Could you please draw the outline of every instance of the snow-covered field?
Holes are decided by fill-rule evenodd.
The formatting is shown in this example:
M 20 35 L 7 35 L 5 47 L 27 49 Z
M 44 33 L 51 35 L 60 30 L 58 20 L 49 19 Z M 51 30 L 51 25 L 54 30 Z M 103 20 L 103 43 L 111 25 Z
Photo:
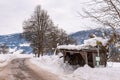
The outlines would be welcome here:
M 12 54 L 0 54 L 0 67 L 4 67 L 3 66 L 7 65 L 7 63 L 13 59 L 18 58 L 32 58 L 29 60 L 33 63 L 32 64 L 38 65 L 37 66 L 44 69 L 57 75 L 62 79 L 60 80 L 120 80 L 120 63 L 115 63 L 109 62 L 107 67 L 105 68 L 90 68 L 89 66 L 85 65 L 84 67 L 80 67 L 76 69 L 75 68 L 77 67 L 73 66 L 73 67 L 67 64 L 63 63 L 63 59 L 58 57 L 60 57 L 60 55 L 54 55 L 50 56 L 46 55 L 42 57 L 38 58 L 33 58 L 33 55 L 31 54 L 18 54 L 22 51 L 16 51 Z

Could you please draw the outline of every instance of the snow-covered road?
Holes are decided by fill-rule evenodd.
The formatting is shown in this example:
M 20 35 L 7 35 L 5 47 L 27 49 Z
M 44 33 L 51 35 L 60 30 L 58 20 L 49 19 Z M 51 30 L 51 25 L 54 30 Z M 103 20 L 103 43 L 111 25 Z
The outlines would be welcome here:
M 0 80 L 59 80 L 57 76 L 44 70 L 39 70 L 41 69 L 36 67 L 38 66 L 33 65 L 30 63 L 29 62 L 27 58 L 18 58 L 13 60 L 7 65 L 8 66 L 2 67 L 0 69 Z
M 0 80 L 120 80 L 120 75 L 119 77 L 120 71 L 120 63 L 118 62 L 108 62 L 107 67 L 92 68 L 87 65 L 86 65 L 83 67 L 78 67 L 77 70 L 75 66 L 72 66 L 66 63 L 64 63 L 62 58 L 59 57 L 62 55 L 50 55 L 52 56 L 46 55 L 42 56 L 38 58 L 34 57 L 33 58 L 33 54 L 19 54 L 19 51 L 18 51 L 13 54 L 0 54 Z

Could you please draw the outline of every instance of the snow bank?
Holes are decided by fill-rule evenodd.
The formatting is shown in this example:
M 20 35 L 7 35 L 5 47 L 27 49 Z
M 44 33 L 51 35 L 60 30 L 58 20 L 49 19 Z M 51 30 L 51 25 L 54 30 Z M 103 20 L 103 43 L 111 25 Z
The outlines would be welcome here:
M 17 50 L 17 47 L 13 48 L 9 48 L 9 53 L 13 53 L 14 52 Z
M 77 68 L 79 69 L 75 70 L 73 74 L 69 75 L 70 77 L 71 75 L 70 79 L 71 77 L 71 80 L 77 80 L 81 79 L 86 80 L 120 80 L 120 75 L 119 77 L 120 71 L 120 69 L 118 68 L 93 68 L 87 67 L 83 67 L 81 68 Z
M 118 62 L 107 62 L 107 67 L 109 67 L 120 68 L 120 63 Z
M 112 67 L 110 62 L 109 61 L 108 66 L 109 67 L 101 68 L 92 68 L 87 65 L 83 66 L 85 67 L 80 67 L 75 70 L 76 69 L 72 67 L 65 63 L 63 63 L 63 59 L 56 55 L 50 56 L 46 56 L 48 55 L 44 56 L 40 58 L 34 58 L 30 59 L 31 62 L 36 65 L 39 66 L 39 67 L 44 69 L 57 75 L 62 79 L 60 80 L 120 80 L 120 75 L 119 77 L 120 71 L 120 63 L 113 63 Z
M 63 59 L 62 58 L 58 58 L 60 57 L 56 55 L 50 56 L 44 55 L 46 56 L 44 56 L 40 58 L 34 58 L 30 60 L 33 64 L 35 64 L 40 67 L 49 71 L 56 74 L 65 74 L 72 73 L 74 70 L 74 68 L 67 64 L 63 63 Z
M 8 61 L 9 62 L 12 57 L 12 55 L 10 54 L 0 54 L 0 67 L 2 67 L 6 65 L 7 65 Z
M 22 50 L 18 50 L 14 52 L 13 51 L 12 57 L 15 58 L 31 58 L 35 55 L 33 54 L 20 54 L 24 51 Z
M 0 54 L 0 67 L 2 67 L 6 65 L 12 60 L 18 58 L 32 58 L 33 56 L 33 54 L 19 54 L 23 51 L 22 50 L 18 50 L 14 52 L 12 53 L 14 54 Z M 12 49 L 11 50 L 12 52 Z
M 108 40 L 109 39 L 104 39 L 101 37 L 95 37 L 93 38 L 89 38 L 91 39 L 84 40 L 84 45 L 88 45 L 89 47 L 89 45 L 93 47 L 97 46 L 97 43 L 96 45 L 97 41 L 101 42 L 103 46 L 105 46 Z
M 113 63 L 114 67 L 113 65 L 112 67 L 110 62 L 108 62 L 108 67 L 102 68 L 90 68 L 90 67 L 86 65 L 83 67 L 81 67 L 77 69 L 71 74 L 67 75 L 64 77 L 62 78 L 65 80 L 69 80 L 67 79 L 72 80 L 120 80 L 120 75 L 119 77 L 120 71 L 120 63 Z

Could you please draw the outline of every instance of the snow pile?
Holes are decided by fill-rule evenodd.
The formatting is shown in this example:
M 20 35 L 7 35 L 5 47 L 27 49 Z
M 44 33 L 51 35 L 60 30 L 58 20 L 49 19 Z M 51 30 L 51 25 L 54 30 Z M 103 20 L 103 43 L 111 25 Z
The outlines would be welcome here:
M 6 65 L 12 60 L 18 58 L 32 58 L 33 56 L 33 54 L 19 54 L 23 51 L 22 50 L 18 50 L 14 52 L 11 52 L 14 54 L 0 54 L 0 67 L 2 67 Z M 12 51 L 14 51 L 14 49 L 9 50 Z
M 120 69 L 118 68 L 96 68 L 84 67 L 80 67 L 82 68 L 77 68 L 79 69 L 75 70 L 73 74 L 67 75 L 68 77 L 69 75 L 70 80 L 81 80 L 79 79 L 84 80 L 120 80 L 120 76 L 119 75 L 120 73 Z
M 88 49 L 88 47 L 84 45 L 61 45 L 56 48 L 58 49 L 64 49 L 75 50 Z
M 13 53 L 14 52 L 17 50 L 17 47 L 13 48 L 9 48 L 9 53 Z
M 0 54 L 0 67 L 2 67 L 6 65 L 7 65 L 8 61 L 9 62 L 12 57 L 12 55 L 10 54 Z
M 56 55 L 50 56 L 45 55 L 45 56 L 40 57 L 42 58 L 34 58 L 29 60 L 34 64 L 35 64 L 40 67 L 49 71 L 56 74 L 65 74 L 72 73 L 74 70 L 74 68 L 67 64 L 63 63 L 63 59 L 62 58 L 58 58 L 60 57 Z
M 0 63 L 2 63 L 8 60 L 11 56 L 12 55 L 0 54 Z
M 88 45 L 93 47 L 97 46 L 97 43 L 96 45 L 97 41 L 101 42 L 104 47 L 108 41 L 108 39 L 104 39 L 101 37 L 95 37 L 93 38 L 89 38 L 91 39 L 84 40 L 84 44 L 87 46 Z
M 63 63 L 63 59 L 56 55 L 50 56 L 44 55 L 46 56 L 43 56 L 39 58 L 34 58 L 30 59 L 31 62 L 36 65 L 39 66 L 39 67 L 51 72 L 57 75 L 62 79 L 60 80 L 120 80 L 120 75 L 119 77 L 120 71 L 120 63 L 113 63 L 112 67 L 110 62 L 109 61 L 108 66 L 109 67 L 96 68 L 92 68 L 87 65 L 83 66 L 85 67 L 80 67 L 75 70 L 76 69 L 72 67 L 65 63 Z
M 20 54 L 24 51 L 22 50 L 18 50 L 14 52 L 13 52 L 12 56 L 14 57 L 12 58 L 32 58 L 34 54 Z
M 120 63 L 118 62 L 107 62 L 107 67 L 109 67 L 120 68 Z

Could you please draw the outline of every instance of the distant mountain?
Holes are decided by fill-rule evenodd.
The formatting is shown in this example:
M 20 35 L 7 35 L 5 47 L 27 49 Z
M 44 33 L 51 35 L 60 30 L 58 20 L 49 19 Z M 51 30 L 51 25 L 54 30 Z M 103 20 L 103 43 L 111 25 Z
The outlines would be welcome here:
M 73 38 L 77 41 L 78 44 L 83 44 L 84 40 L 91 38 L 90 37 L 90 35 L 95 34 L 97 36 L 103 36 L 103 34 L 101 33 L 103 33 L 101 29 L 94 29 L 90 30 L 87 30 L 79 31 L 75 33 L 68 35 Z
M 5 44 L 10 48 L 13 48 L 11 49 L 16 48 L 16 50 L 21 50 L 21 49 L 26 53 L 30 53 L 32 50 L 32 48 L 27 45 L 24 45 L 29 43 L 21 36 L 21 33 L 15 33 L 17 34 L 4 35 L 0 35 L 0 45 Z
M 105 35 L 103 34 L 104 32 L 108 35 L 111 34 L 112 30 L 111 29 L 107 29 L 99 28 L 97 29 L 85 30 L 76 32 L 69 35 L 70 37 L 74 38 L 77 42 L 77 44 L 83 44 L 84 40 L 91 38 L 90 37 L 90 35 L 95 34 L 95 35 L 101 37 Z M 117 30 L 118 34 L 120 34 L 120 28 L 118 29 Z
M 17 34 L 4 35 L 0 35 L 0 45 L 4 44 L 4 43 L 8 45 L 9 48 L 15 48 L 17 50 L 21 50 L 21 49 L 26 53 L 31 53 L 32 52 L 32 48 L 29 46 L 25 44 L 29 44 L 28 43 L 21 35 L 21 33 L 15 33 Z M 104 33 L 105 29 L 94 29 L 90 30 L 86 30 L 77 32 L 69 35 L 69 36 L 74 38 L 77 42 L 79 44 L 83 44 L 84 40 L 89 39 L 89 35 L 94 34 L 98 36 L 103 36 L 103 31 Z M 109 30 L 105 30 L 108 31 L 109 34 L 110 30 Z M 117 30 L 120 32 L 120 29 Z

